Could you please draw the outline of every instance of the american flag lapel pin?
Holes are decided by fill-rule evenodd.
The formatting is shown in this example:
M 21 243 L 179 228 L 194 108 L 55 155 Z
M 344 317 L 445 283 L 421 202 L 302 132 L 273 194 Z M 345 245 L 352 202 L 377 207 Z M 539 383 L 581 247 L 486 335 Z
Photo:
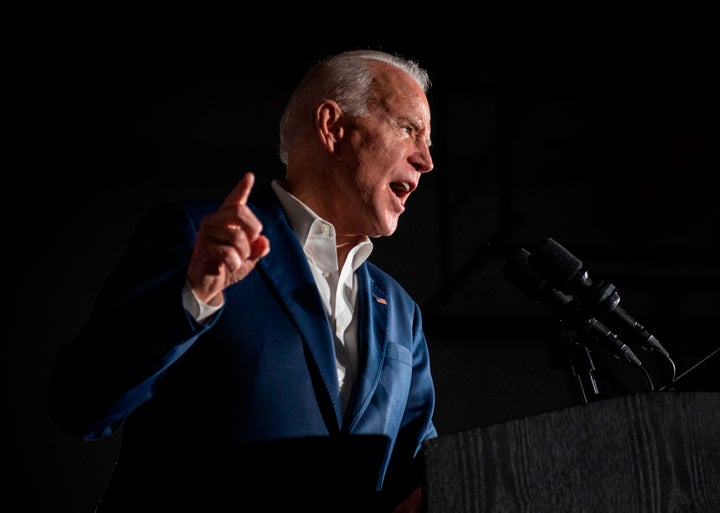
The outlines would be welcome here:
M 387 300 L 384 298 L 380 297 L 376 297 L 376 301 L 381 304 L 386 305 L 387 305 Z

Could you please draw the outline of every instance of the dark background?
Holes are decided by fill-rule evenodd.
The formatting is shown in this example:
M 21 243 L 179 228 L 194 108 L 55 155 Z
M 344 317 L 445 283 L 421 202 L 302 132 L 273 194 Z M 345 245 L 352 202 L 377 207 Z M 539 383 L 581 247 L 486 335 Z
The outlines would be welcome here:
M 393 238 L 376 240 L 372 259 L 394 275 L 422 305 L 438 394 L 436 423 L 441 435 L 583 403 L 568 366 L 567 343 L 560 334 L 555 314 L 518 291 L 501 274 L 508 257 L 519 247 L 531 249 L 545 237 L 552 237 L 581 259 L 595 280 L 610 280 L 620 293 L 621 305 L 664 344 L 681 375 L 720 347 L 716 331 L 720 286 L 720 203 L 717 196 L 719 96 L 716 53 L 710 44 L 644 44 L 578 48 L 570 42 L 560 51 L 528 44 L 517 50 L 426 42 L 418 44 L 403 30 L 393 36 L 349 35 L 291 39 L 285 44 L 229 44 L 210 51 L 183 50 L 167 45 L 132 45 L 132 37 L 48 40 L 40 59 L 27 59 L 16 76 L 21 94 L 14 102 L 22 120 L 16 125 L 23 157 L 11 166 L 15 182 L 5 187 L 7 280 L 5 294 L 10 306 L 3 349 L 6 368 L 10 486 L 6 511 L 44 511 L 84 513 L 91 511 L 110 472 L 118 440 L 83 443 L 58 432 L 44 408 L 44 393 L 55 352 L 79 331 L 102 284 L 122 252 L 138 220 L 151 205 L 169 199 L 225 195 L 245 171 L 254 171 L 260 183 L 282 174 L 277 149 L 277 122 L 290 92 L 309 65 L 335 51 L 359 47 L 380 48 L 414 58 L 430 71 L 435 171 L 423 177 Z M 603 397 L 648 390 L 639 373 L 600 348 L 594 350 Z M 684 390 L 719 390 L 717 355 L 687 374 L 675 387 Z M 668 364 L 655 354 L 636 349 L 658 386 L 668 383 Z

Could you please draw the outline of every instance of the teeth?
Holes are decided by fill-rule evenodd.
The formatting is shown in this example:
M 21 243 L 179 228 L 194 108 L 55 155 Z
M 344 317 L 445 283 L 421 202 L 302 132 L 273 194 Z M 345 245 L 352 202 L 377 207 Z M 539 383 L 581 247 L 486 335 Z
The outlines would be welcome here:
M 393 191 L 399 197 L 404 197 L 405 194 L 410 192 L 411 188 L 411 184 L 407 182 L 390 182 L 390 187 Z

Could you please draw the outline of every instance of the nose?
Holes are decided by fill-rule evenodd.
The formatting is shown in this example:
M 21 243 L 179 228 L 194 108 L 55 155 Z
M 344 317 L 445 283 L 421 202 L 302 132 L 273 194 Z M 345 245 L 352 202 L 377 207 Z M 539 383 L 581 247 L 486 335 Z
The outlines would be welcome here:
M 430 151 L 430 148 L 428 143 L 424 141 L 419 141 L 417 151 L 413 153 L 411 163 L 419 173 L 425 173 L 431 171 L 434 166 Z

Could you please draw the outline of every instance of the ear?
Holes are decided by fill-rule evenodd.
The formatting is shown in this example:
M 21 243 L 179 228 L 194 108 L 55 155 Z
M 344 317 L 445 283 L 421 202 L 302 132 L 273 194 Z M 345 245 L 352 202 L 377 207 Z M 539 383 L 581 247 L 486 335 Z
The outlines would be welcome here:
M 316 126 L 316 130 L 321 142 L 330 153 L 335 153 L 336 149 L 336 145 L 343 137 L 344 131 L 342 111 L 337 103 L 331 100 L 324 100 L 317 108 L 315 112 Z

